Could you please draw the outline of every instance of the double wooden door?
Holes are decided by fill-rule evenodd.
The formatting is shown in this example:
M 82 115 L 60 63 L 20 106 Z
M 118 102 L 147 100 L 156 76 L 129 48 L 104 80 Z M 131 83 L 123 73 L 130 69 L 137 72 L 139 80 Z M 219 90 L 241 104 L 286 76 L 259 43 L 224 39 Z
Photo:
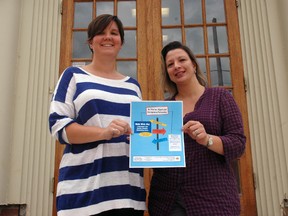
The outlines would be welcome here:
M 253 179 L 248 120 L 245 91 L 244 75 L 243 70 L 237 12 L 237 1 L 231 0 L 62 0 L 62 20 L 60 65 L 59 76 L 66 67 L 73 65 L 85 65 L 91 61 L 91 53 L 86 43 L 87 37 L 86 32 L 88 23 L 96 16 L 105 13 L 117 15 L 123 23 L 125 28 L 125 43 L 117 59 L 117 69 L 122 72 L 137 79 L 142 87 L 143 100 L 160 100 L 164 98 L 163 91 L 159 85 L 161 65 L 160 51 L 164 45 L 173 40 L 181 41 L 189 46 L 196 55 L 202 69 L 206 74 L 210 86 L 221 86 L 230 90 L 238 104 L 243 116 L 245 131 L 247 138 L 247 146 L 245 154 L 232 164 L 238 181 L 239 195 L 241 199 L 241 215 L 246 216 L 257 215 Z M 58 169 L 64 147 L 56 143 L 55 166 L 55 192 L 58 178 Z M 150 181 L 153 171 L 145 168 L 145 186 L 149 194 Z M 55 201 L 52 214 L 56 216 Z

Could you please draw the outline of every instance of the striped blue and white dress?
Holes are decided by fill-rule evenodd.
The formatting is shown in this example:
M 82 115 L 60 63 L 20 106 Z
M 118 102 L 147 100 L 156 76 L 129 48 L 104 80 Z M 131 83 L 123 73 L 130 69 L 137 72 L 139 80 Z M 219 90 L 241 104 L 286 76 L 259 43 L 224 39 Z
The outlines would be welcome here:
M 133 208 L 137 210 L 146 210 L 145 202 L 146 194 L 143 181 L 143 169 L 133 169 L 129 168 L 129 143 L 125 135 L 109 140 L 103 140 L 85 144 L 71 144 L 67 138 L 65 127 L 74 122 L 84 125 L 90 126 L 107 127 L 112 120 L 116 118 L 124 120 L 130 123 L 130 101 L 141 101 L 141 91 L 138 83 L 134 78 L 126 77 L 121 80 L 113 80 L 95 76 L 80 68 L 76 67 L 69 67 L 64 71 L 59 80 L 52 98 L 50 110 L 49 125 L 51 134 L 61 143 L 66 145 L 59 169 L 59 180 L 57 188 L 57 211 L 59 216 L 86 216 L 100 213 L 107 210 L 125 208 Z

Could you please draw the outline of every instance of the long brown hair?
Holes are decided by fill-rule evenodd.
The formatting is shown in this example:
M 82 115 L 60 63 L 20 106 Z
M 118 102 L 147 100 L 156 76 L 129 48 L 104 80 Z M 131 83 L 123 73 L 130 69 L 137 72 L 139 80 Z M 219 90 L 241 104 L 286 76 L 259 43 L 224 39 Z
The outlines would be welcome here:
M 185 51 L 188 55 L 192 62 L 196 67 L 196 75 L 197 79 L 200 84 L 201 85 L 205 87 L 207 86 L 207 82 L 206 77 L 203 72 L 202 72 L 195 56 L 191 50 L 190 48 L 178 41 L 174 41 L 169 43 L 163 48 L 161 52 L 162 58 L 162 84 L 164 88 L 165 92 L 169 94 L 169 97 L 172 97 L 178 93 L 177 87 L 175 83 L 171 81 L 171 80 L 168 74 L 166 64 L 166 56 L 169 51 L 176 49 L 181 49 Z

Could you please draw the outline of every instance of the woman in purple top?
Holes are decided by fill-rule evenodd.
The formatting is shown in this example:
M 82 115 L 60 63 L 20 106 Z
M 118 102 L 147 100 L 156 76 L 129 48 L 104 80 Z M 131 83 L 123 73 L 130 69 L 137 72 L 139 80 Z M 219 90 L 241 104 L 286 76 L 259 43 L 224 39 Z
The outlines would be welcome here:
M 244 134 L 241 113 L 231 94 L 223 88 L 206 88 L 206 80 L 204 75 L 201 71 L 195 57 L 189 48 L 179 42 L 171 42 L 162 49 L 163 65 L 163 83 L 165 88 L 170 95 L 170 100 L 183 101 L 183 120 L 184 124 L 183 129 L 185 140 L 186 168 L 159 168 L 155 169 L 151 182 L 148 205 L 150 216 L 198 216 L 202 215 L 217 216 L 235 216 L 240 215 L 240 203 L 236 180 L 232 169 L 230 165 L 232 161 L 238 158 L 244 153 L 246 138 Z

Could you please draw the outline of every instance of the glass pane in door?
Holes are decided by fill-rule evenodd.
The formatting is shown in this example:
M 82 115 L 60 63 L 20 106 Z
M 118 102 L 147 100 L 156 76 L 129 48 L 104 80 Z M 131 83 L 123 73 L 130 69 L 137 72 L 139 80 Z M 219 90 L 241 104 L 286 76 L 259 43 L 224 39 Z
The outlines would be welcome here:
M 119 58 L 136 58 L 136 31 L 134 30 L 125 30 L 125 41 L 123 46 L 118 55 Z
M 232 85 L 231 80 L 230 61 L 228 57 L 212 57 L 214 58 L 210 58 L 210 70 L 212 86 L 230 86 Z
M 175 41 L 180 41 L 182 40 L 182 36 L 181 29 L 177 28 L 170 28 L 172 29 L 168 28 L 170 29 L 163 29 L 162 32 L 163 36 L 162 34 L 163 46 L 164 46 L 170 42 Z
M 206 4 L 206 22 L 209 23 L 213 22 L 214 17 L 217 21 L 218 22 L 222 22 L 220 23 L 226 22 L 225 15 L 224 4 L 224 0 L 205 0 Z
M 162 24 L 165 25 L 170 25 L 181 24 L 180 7 L 180 1 L 178 0 L 162 0 L 162 11 L 161 9 L 162 15 Z
M 204 48 L 204 35 L 203 28 L 201 27 L 195 27 L 193 28 L 185 28 L 186 40 L 186 45 L 191 48 L 196 55 L 199 54 L 203 54 L 205 53 Z
M 87 58 L 91 58 L 91 52 L 88 45 L 87 40 L 87 35 L 86 31 L 76 31 L 78 32 L 74 32 L 73 37 L 73 45 L 72 58 L 77 59 Z
M 118 61 L 117 64 L 117 70 L 123 74 L 124 74 L 133 78 L 137 80 L 137 68 L 136 61 Z
M 206 66 L 206 62 L 205 58 L 202 58 L 198 57 L 197 60 L 199 65 L 202 72 L 206 75 L 207 71 Z
M 102 2 L 104 1 L 100 1 L 98 2 L 97 0 L 96 5 L 96 14 L 97 16 L 103 14 L 114 14 L 114 2 L 112 1 Z
M 213 27 L 208 27 L 207 31 L 208 37 L 208 49 L 210 54 L 215 53 L 213 54 L 220 53 L 228 53 L 228 40 L 227 35 L 226 26 L 211 26 Z
M 117 11 L 118 16 L 121 20 L 124 26 L 126 27 L 130 26 L 135 27 L 136 25 L 136 2 L 134 1 L 119 1 L 118 4 L 118 13 Z
M 198 24 L 203 22 L 202 19 L 202 1 L 200 0 L 184 0 L 184 6 L 185 4 L 184 11 L 184 20 L 185 24 Z
M 92 18 L 92 10 L 93 6 L 92 2 L 85 2 L 81 3 L 77 2 L 75 3 L 74 12 L 74 28 L 87 28 L 87 27 L 90 22 Z

